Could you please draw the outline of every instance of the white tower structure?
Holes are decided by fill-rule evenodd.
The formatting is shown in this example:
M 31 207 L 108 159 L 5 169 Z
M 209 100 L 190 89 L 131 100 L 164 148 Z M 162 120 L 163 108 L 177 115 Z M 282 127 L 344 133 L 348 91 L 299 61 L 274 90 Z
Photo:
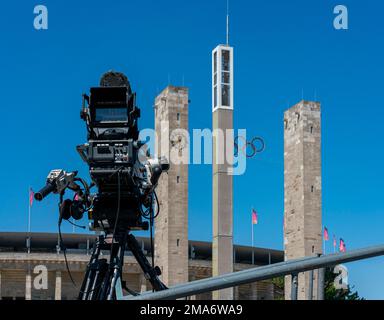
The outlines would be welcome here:
M 214 276 L 233 272 L 233 179 L 231 173 L 233 162 L 233 107 L 234 103 L 233 84 L 233 49 L 228 43 L 225 45 L 220 45 L 215 48 L 212 53 L 212 96 L 213 130 L 214 134 L 213 145 L 213 230 L 212 253 L 212 272 Z M 228 300 L 233 300 L 233 288 L 230 288 L 213 292 L 213 299 Z M 227 17 L 227 42 L 229 38 L 228 33 L 228 26 L 229 22 Z
M 212 113 L 219 109 L 224 110 L 233 110 L 233 48 L 228 45 L 219 45 L 213 50 L 212 55 L 212 84 L 213 82 L 212 91 Z

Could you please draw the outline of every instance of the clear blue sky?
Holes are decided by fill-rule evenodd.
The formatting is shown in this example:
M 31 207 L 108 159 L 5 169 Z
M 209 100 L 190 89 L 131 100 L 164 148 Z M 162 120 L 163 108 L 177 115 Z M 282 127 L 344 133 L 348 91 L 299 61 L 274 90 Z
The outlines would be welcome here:
M 237 244 L 251 244 L 251 205 L 259 211 L 259 224 L 255 228 L 255 245 L 283 249 L 283 111 L 301 99 L 314 99 L 315 93 L 322 104 L 323 118 L 323 219 L 331 234 L 345 239 L 348 250 L 383 242 L 384 211 L 383 198 L 384 168 L 383 84 L 384 64 L 383 24 L 384 4 L 380 1 L 348 1 L 306 0 L 252 1 L 239 0 L 231 3 L 231 43 L 235 48 L 235 126 L 247 129 L 249 135 L 261 136 L 266 140 L 267 150 L 257 158 L 249 162 L 246 174 L 235 179 L 234 233 Z M 126 73 L 138 95 L 138 101 L 142 111 L 141 127 L 153 127 L 153 102 L 155 95 L 169 83 L 180 86 L 184 80 L 190 91 L 190 128 L 211 128 L 211 51 L 217 44 L 225 41 L 225 1 L 153 1 L 28 1 L 7 1 L 1 6 L 0 33 L 1 52 L 0 71 L 2 152 L 0 162 L 1 187 L 0 198 L 0 231 L 23 231 L 27 229 L 28 187 L 39 188 L 51 168 L 79 169 L 82 176 L 87 176 L 87 169 L 75 151 L 75 146 L 86 141 L 84 124 L 79 117 L 82 92 L 97 84 L 101 74 L 111 68 Z M 189 239 L 211 240 L 211 166 L 190 166 Z M 384 299 L 384 283 L 383 258 L 349 264 L 350 280 L 365 298 Z M 44 203 L 35 203 L 33 207 L 32 231 L 56 231 L 57 198 L 51 195 Z M 349 31 L 336 31 L 333 27 L 333 8 L 340 2 L 349 7 Z M 49 30 L 36 32 L 33 27 L 33 7 L 41 3 L 47 5 L 49 12 Z M 327 251 L 333 250 L 328 242 Z M 70 225 L 63 230 L 72 231 Z

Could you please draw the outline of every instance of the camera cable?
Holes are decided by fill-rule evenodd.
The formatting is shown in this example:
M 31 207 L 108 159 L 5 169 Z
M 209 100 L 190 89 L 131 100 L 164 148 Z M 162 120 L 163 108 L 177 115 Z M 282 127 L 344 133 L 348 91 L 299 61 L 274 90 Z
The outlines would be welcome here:
M 85 228 L 87 227 L 83 226 L 76 224 L 73 222 L 69 220 L 67 220 L 70 224 L 74 226 L 82 229 L 87 229 Z
M 60 240 L 59 246 L 63 251 L 64 258 L 67 271 L 71 281 L 73 285 L 77 288 L 77 286 L 72 276 L 72 274 L 69 267 L 66 252 L 66 247 L 63 240 L 61 229 L 62 219 L 63 221 L 61 210 L 59 210 L 60 212 L 59 217 L 58 226 L 59 242 Z M 60 195 L 59 209 L 61 209 L 61 206 L 63 202 L 64 190 Z
M 112 255 L 114 243 L 114 241 L 116 233 L 118 221 L 119 220 L 121 196 L 120 177 L 120 171 L 122 168 L 122 167 L 117 170 L 117 179 L 118 189 L 117 206 L 117 210 L 116 215 L 113 232 L 112 237 L 110 259 L 110 265 L 112 262 Z

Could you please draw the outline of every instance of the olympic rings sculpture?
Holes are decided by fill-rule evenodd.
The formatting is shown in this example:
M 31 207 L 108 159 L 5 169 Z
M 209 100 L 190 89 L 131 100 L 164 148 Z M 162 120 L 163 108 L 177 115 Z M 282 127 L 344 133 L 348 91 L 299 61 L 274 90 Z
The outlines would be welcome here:
M 242 153 L 248 158 L 252 158 L 256 156 L 257 153 L 259 153 L 263 152 L 265 148 L 265 144 L 264 140 L 260 137 L 254 137 L 252 140 L 248 141 L 242 136 L 236 136 L 234 140 L 235 156 L 237 156 L 239 151 L 239 139 L 243 140 L 243 144 L 241 148 L 240 148 Z

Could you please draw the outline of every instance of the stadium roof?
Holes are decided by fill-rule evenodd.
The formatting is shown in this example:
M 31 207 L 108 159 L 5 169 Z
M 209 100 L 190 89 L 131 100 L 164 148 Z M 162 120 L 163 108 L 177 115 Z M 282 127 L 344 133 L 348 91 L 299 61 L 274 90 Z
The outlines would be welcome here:
M 28 237 L 28 232 L 0 232 L 0 251 L 26 251 L 26 241 Z M 31 233 L 31 251 L 55 252 L 58 239 L 58 234 L 54 233 Z M 68 250 L 85 249 L 91 247 L 97 236 L 94 234 L 81 234 L 67 233 L 62 235 L 65 245 Z M 280 262 L 284 260 L 284 251 L 271 249 L 254 247 L 254 260 L 256 264 L 267 264 Z M 191 259 L 207 260 L 211 260 L 212 256 L 212 244 L 208 242 L 189 240 L 189 255 Z M 246 246 L 234 245 L 235 257 L 237 263 L 251 263 L 252 259 L 252 247 Z M 150 246 L 150 239 L 145 237 L 137 237 L 137 239 L 144 249 L 149 252 Z

